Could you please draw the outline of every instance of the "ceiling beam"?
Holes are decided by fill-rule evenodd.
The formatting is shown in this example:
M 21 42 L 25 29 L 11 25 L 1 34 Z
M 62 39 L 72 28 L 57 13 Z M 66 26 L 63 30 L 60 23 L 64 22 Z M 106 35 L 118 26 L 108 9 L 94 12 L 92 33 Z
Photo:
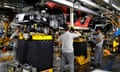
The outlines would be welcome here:
M 80 5 L 77 5 L 72 2 L 65 0 L 60 1 L 62 0 L 50 0 L 56 3 L 64 5 L 68 7 L 75 8 L 77 10 L 84 11 L 82 12 L 90 13 L 94 15 L 100 16 L 100 14 L 90 9 L 83 6 L 79 4 Z

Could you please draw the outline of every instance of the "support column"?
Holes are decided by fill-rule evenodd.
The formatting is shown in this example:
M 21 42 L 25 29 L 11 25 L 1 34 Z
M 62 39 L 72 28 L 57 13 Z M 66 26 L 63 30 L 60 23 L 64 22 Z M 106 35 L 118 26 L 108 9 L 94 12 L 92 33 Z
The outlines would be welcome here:
M 70 25 L 73 26 L 74 26 L 74 8 L 70 8 Z

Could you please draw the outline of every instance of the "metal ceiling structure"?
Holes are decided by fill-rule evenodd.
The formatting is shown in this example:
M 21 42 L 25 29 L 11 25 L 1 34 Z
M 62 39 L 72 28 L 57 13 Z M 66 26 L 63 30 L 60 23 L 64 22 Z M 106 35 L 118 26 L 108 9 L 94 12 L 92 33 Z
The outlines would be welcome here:
M 22 1 L 24 0 L 0 0 L 0 8 L 4 7 L 2 8 L 6 7 L 4 8 L 10 8 L 16 10 L 17 13 L 19 11 L 20 12 L 22 8 L 26 6 L 26 4 Z
M 102 6 L 111 10 L 115 10 L 120 11 L 120 0 L 91 0 Z
M 91 12 L 95 14 L 95 13 L 93 12 L 95 11 L 96 12 L 98 11 L 99 12 L 105 12 L 116 11 L 120 12 L 120 0 L 75 0 L 80 2 L 81 5 L 82 3 L 81 8 L 77 9 L 80 10 L 85 11 L 86 13 L 86 9 L 90 11 L 90 14 Z M 19 11 L 23 8 L 29 5 L 27 4 L 29 3 L 25 3 L 25 1 L 29 1 L 29 2 L 32 0 L 0 0 L 0 7 L 6 6 L 7 8 L 8 6 L 12 8 L 13 7 L 14 9 L 14 7 Z M 58 2 L 56 1 L 60 2 L 59 1 L 63 2 L 60 0 L 41 0 L 44 1 L 55 1 Z M 65 1 L 72 1 L 70 0 L 62 0 Z M 37 1 L 42 1 L 40 0 L 34 0 Z M 105 3 L 108 2 L 109 1 L 109 3 Z M 96 13 L 96 14 L 97 15 L 99 14 Z
M 2 4 L 7 3 L 12 6 L 20 6 L 25 5 L 23 0 L 0 0 L 1 5 Z

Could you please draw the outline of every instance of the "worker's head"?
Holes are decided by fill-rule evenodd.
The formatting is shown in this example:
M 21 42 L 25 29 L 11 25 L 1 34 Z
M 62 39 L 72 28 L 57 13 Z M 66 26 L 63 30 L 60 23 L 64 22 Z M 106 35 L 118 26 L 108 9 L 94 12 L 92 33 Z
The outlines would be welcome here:
M 20 32 L 20 26 L 17 26 L 16 29 L 17 32 Z
M 101 29 L 99 28 L 97 28 L 95 29 L 96 33 L 100 33 L 101 31 Z
M 66 25 L 64 28 L 65 31 L 69 31 L 71 29 Z

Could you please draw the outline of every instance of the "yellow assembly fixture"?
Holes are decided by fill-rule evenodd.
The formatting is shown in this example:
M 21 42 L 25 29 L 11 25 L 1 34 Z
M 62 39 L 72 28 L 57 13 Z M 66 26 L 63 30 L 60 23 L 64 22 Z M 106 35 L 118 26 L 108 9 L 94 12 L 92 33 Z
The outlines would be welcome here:
M 32 35 L 32 40 L 53 40 L 53 39 L 52 35 L 45 35 L 38 33 Z
M 47 69 L 39 72 L 53 72 L 53 68 L 49 68 L 51 69 Z
M 4 21 L 3 25 L 5 33 L 4 34 L 6 37 L 8 33 L 9 22 L 8 21 Z
M 113 40 L 113 52 L 116 52 L 117 48 L 117 47 L 119 44 L 120 43 L 115 40 Z
M 19 39 L 21 40 L 25 39 L 23 37 L 23 33 L 21 33 L 23 32 L 19 33 Z

